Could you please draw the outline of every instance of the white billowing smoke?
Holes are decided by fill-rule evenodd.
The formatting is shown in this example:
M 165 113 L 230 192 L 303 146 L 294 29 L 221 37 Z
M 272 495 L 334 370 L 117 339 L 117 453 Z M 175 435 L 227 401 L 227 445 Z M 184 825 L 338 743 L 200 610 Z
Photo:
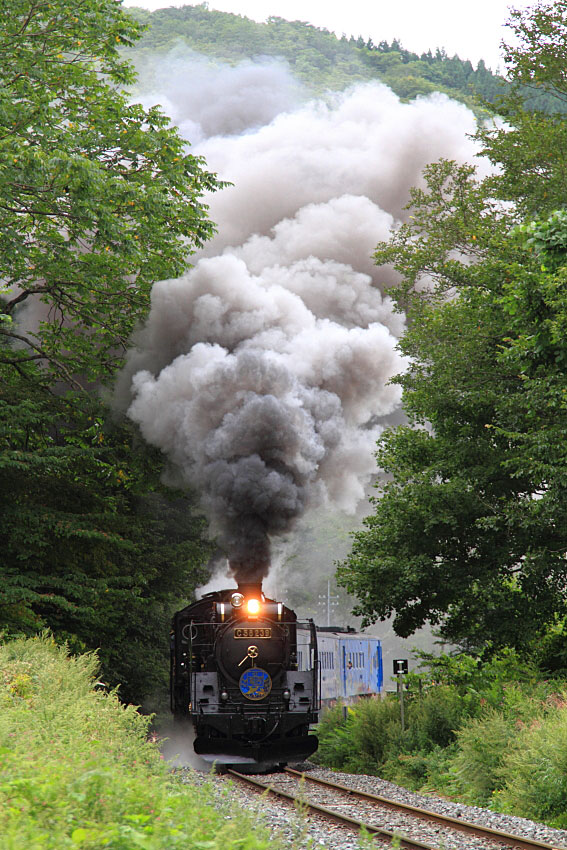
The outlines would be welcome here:
M 234 66 L 216 63 L 182 46 L 169 54 L 166 62 L 140 64 L 137 69 L 143 93 L 138 98 L 146 108 L 158 102 L 185 138 L 195 145 L 209 137 L 238 134 L 266 125 L 279 114 L 297 107 L 302 97 L 302 88 L 291 74 L 286 64 L 276 60 L 244 61 Z
M 403 104 L 387 86 L 370 82 L 323 101 L 308 103 L 289 113 L 280 114 L 268 125 L 255 132 L 227 138 L 214 137 L 199 145 L 196 152 L 204 155 L 210 168 L 235 184 L 210 200 L 211 217 L 219 226 L 218 237 L 205 248 L 206 254 L 218 253 L 221 247 L 240 245 L 256 233 L 269 235 L 272 228 L 284 219 L 292 218 L 307 204 L 328 202 L 347 194 L 368 200 L 398 220 L 408 200 L 410 187 L 418 185 L 424 165 L 443 157 L 469 162 L 479 150 L 467 134 L 474 133 L 476 125 L 474 114 L 463 105 L 440 94 Z M 368 253 L 363 245 L 364 261 L 368 262 Z M 369 251 L 375 250 L 376 238 Z
M 376 269 L 371 258 L 377 242 L 388 236 L 425 164 L 442 156 L 469 161 L 476 152 L 467 134 L 474 130 L 475 118 L 465 107 L 440 96 L 404 104 L 384 85 L 366 84 L 334 98 L 331 103 L 314 102 L 277 116 L 271 123 L 237 137 L 213 136 L 194 149 L 206 158 L 209 167 L 234 185 L 211 197 L 211 214 L 219 233 L 198 256 L 195 267 L 179 278 L 154 285 L 149 321 L 139 334 L 122 379 L 130 394 L 129 416 L 139 425 L 145 438 L 163 450 L 182 482 L 200 491 L 202 504 L 239 582 L 260 580 L 268 570 L 270 538 L 289 530 L 309 505 L 327 503 L 353 512 L 375 470 L 373 451 L 384 422 L 400 405 L 399 388 L 388 382 L 405 367 L 395 345 L 404 327 L 385 290 L 396 279 L 391 269 Z

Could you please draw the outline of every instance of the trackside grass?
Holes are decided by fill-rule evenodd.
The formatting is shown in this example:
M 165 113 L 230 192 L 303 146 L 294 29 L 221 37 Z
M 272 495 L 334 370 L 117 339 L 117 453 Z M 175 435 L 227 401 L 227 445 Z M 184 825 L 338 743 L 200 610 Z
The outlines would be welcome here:
M 212 807 L 212 793 L 205 787 L 182 785 L 172 777 L 156 746 L 147 740 L 148 719 L 139 715 L 133 706 L 122 706 L 116 696 L 96 683 L 97 659 L 91 654 L 73 658 L 46 636 L 33 639 L 16 639 L 0 646 L 0 850 L 93 850 L 98 847 L 107 850 L 177 850 L 264 850 L 275 843 L 244 811 L 234 818 Z

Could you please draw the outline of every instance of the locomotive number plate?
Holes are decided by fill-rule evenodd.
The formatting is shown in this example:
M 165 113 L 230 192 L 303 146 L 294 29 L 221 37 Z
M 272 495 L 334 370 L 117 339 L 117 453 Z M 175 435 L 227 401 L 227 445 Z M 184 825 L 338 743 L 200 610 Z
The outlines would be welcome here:
M 234 631 L 234 637 L 237 638 L 272 638 L 272 632 L 271 628 L 236 628 Z

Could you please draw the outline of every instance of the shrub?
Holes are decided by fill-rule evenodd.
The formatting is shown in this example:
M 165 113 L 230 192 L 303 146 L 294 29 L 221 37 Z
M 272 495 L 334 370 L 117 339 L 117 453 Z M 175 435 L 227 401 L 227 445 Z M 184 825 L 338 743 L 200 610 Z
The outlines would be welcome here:
M 130 850 L 135 847 L 161 850 L 202 846 L 214 850 L 230 846 L 244 850 L 265 850 L 272 842 L 244 813 L 230 820 L 210 805 L 211 797 L 207 789 L 182 785 L 170 774 L 156 746 L 147 740 L 148 719 L 139 715 L 133 706 L 123 706 L 115 696 L 94 680 L 98 660 L 91 654 L 72 659 L 48 637 L 15 640 L 0 647 L 0 850 L 68 850 Z
M 455 739 L 455 730 L 460 726 L 466 706 L 456 687 L 449 685 L 439 685 L 425 691 L 422 696 L 414 697 L 408 705 L 408 726 L 410 730 L 412 742 L 412 748 L 420 750 L 430 751 L 436 748 L 449 746 Z
M 449 768 L 451 758 L 455 751 L 455 744 L 448 747 L 436 747 L 431 750 L 414 752 L 407 754 L 400 754 L 394 759 L 387 762 L 381 772 L 382 777 L 414 790 L 442 793 L 446 796 L 451 796 L 452 789 Z
M 510 743 L 516 733 L 514 721 L 494 709 L 489 709 L 483 717 L 470 719 L 457 733 L 457 742 L 458 748 L 450 766 L 453 777 L 453 788 L 466 803 L 481 805 L 487 805 L 494 791 L 500 785 L 500 771 L 503 758 Z
M 357 704 L 353 712 L 352 732 L 351 765 L 359 762 L 375 772 L 381 768 L 388 760 L 404 750 L 404 741 L 405 737 L 401 730 L 400 709 L 398 701 L 390 696 L 383 699 L 377 698 L 366 699 Z
M 319 763 L 345 771 L 375 773 L 393 752 L 397 752 L 402 745 L 402 738 L 398 703 L 393 699 L 372 698 L 363 700 L 348 708 L 345 720 L 342 706 L 337 706 L 324 712 L 317 729 L 319 740 L 319 747 L 314 759 Z
M 503 757 L 500 772 L 502 789 L 494 794 L 494 806 L 500 810 L 543 821 L 560 828 L 567 828 L 567 693 L 555 699 L 549 700 L 546 707 L 547 713 L 520 728 Z
M 567 697 L 555 694 L 558 683 L 538 680 L 532 666 L 523 662 L 512 652 L 504 652 L 483 665 L 469 655 L 438 658 L 420 693 L 415 687 L 406 702 L 406 729 L 401 731 L 399 702 L 395 696 L 361 701 L 349 709 L 346 721 L 340 707 L 325 715 L 318 730 L 320 738 L 319 762 L 345 771 L 375 773 L 416 790 L 436 791 L 468 803 L 492 806 L 511 813 L 542 820 L 556 826 L 567 827 Z M 410 674 L 409 679 L 417 686 L 417 677 Z
M 338 769 L 342 769 L 352 753 L 351 732 L 348 721 L 344 715 L 342 704 L 338 704 L 333 707 L 323 710 L 320 721 L 317 727 L 317 736 L 319 740 L 318 751 L 311 757 L 314 762 Z

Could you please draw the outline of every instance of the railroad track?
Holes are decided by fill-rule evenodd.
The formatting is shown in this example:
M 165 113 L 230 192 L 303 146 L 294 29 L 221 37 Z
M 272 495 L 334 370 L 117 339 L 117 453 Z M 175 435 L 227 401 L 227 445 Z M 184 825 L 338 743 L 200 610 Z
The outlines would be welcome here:
M 267 792 L 292 802 L 303 809 L 357 831 L 362 831 L 388 842 L 396 840 L 399 846 L 408 850 L 438 850 L 455 846 L 462 847 L 462 833 L 475 837 L 467 847 L 475 848 L 501 847 L 520 848 L 525 850 L 566 850 L 558 846 L 510 834 L 427 810 L 396 802 L 390 799 L 360 791 L 287 768 L 283 774 L 271 774 L 267 782 L 262 781 L 256 776 L 245 775 L 229 769 L 228 774 L 262 792 Z M 390 822 L 393 817 L 402 818 L 402 825 L 392 827 Z M 424 825 L 427 834 L 423 840 Z

